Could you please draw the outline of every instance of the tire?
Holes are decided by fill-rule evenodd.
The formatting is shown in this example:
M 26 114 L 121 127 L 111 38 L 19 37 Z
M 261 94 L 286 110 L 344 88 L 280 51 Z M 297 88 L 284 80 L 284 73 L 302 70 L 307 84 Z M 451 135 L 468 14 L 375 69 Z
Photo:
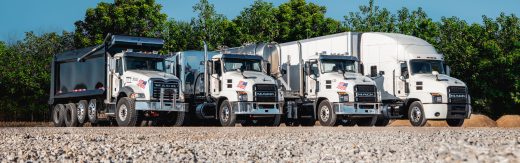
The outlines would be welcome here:
M 66 127 L 76 127 L 78 126 L 78 122 L 77 115 L 78 115 L 77 111 L 76 104 L 72 103 L 67 103 L 69 104 L 65 104 L 65 123 Z
M 117 104 L 116 111 L 115 115 L 118 126 L 131 127 L 135 126 L 137 121 L 138 115 L 136 110 L 135 109 L 135 103 L 133 99 L 127 97 L 123 97 L 121 98 L 120 98 Z
M 65 120 L 63 114 L 64 114 L 65 106 L 62 104 L 58 104 L 53 107 L 52 115 L 53 123 L 55 127 L 61 127 L 65 126 Z
M 446 119 L 447 124 L 451 127 L 459 127 L 463 125 L 465 119 Z
M 165 112 L 160 115 L 160 119 L 159 121 L 161 122 L 160 125 L 171 126 L 173 126 L 178 127 L 183 125 L 186 117 L 185 112 Z M 138 125 L 141 123 L 137 123 Z
M 97 114 L 98 109 L 97 104 L 97 103 L 96 99 L 91 99 L 88 104 L 87 107 L 88 105 L 87 115 L 90 122 L 91 124 L 92 122 L 92 126 L 97 126 L 94 124 L 98 123 Z
M 281 122 L 281 119 L 282 115 L 275 115 L 272 120 L 272 122 L 267 125 L 270 126 L 276 127 L 280 126 Z
M 77 104 L 77 117 L 79 126 L 82 126 L 86 121 L 87 123 L 88 106 L 88 102 L 85 100 L 80 100 Z
M 379 127 L 383 127 L 388 125 L 390 121 L 390 119 L 388 118 L 382 117 L 384 116 L 379 116 L 375 124 L 375 126 Z
M 317 113 L 319 121 L 322 126 L 335 126 L 336 124 L 336 120 L 337 118 L 328 100 L 323 100 L 319 105 L 318 109 L 318 113 Z
M 410 104 L 412 105 L 409 106 L 408 117 L 409 120 L 412 125 L 413 126 L 417 127 L 421 127 L 425 125 L 427 121 L 427 120 L 425 117 L 424 110 L 422 105 L 421 102 L 417 101 L 414 102 Z
M 368 118 L 359 118 L 356 122 L 357 125 L 363 127 L 369 127 L 374 126 L 377 120 L 377 117 L 370 117 Z
M 228 100 L 224 100 L 221 104 L 220 106 L 219 113 L 219 119 L 221 126 L 224 126 L 231 127 L 235 126 L 236 120 L 236 116 L 234 113 Z

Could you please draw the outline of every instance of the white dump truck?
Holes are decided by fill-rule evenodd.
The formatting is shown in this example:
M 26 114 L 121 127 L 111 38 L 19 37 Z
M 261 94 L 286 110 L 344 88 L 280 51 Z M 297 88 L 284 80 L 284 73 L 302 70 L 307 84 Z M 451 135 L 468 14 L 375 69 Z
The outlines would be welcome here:
M 262 56 L 267 59 L 271 65 L 270 75 L 277 79 L 278 86 L 282 91 L 285 103 L 285 116 L 284 120 L 286 125 L 293 126 L 300 125 L 307 126 L 314 125 L 317 119 L 322 126 L 346 125 L 371 126 L 376 124 L 377 117 L 381 115 L 381 106 L 380 94 L 376 87 L 376 83 L 370 78 L 358 73 L 358 61 L 356 47 L 357 40 L 351 40 L 351 33 L 341 33 L 341 37 L 331 36 L 327 36 L 314 38 L 279 44 L 275 43 L 266 43 L 254 44 L 223 50 L 226 52 L 246 54 L 254 54 Z
M 425 41 L 419 38 L 402 34 L 388 33 L 360 33 L 357 40 L 360 40 L 359 47 L 361 52 L 359 57 L 365 70 L 371 72 L 366 74 L 372 77 L 378 83 L 378 87 L 383 93 L 383 100 L 389 108 L 385 110 L 385 118 L 407 117 L 413 126 L 421 126 L 425 125 L 428 119 L 442 120 L 446 120 L 449 126 L 461 126 L 465 118 L 469 118 L 471 110 L 470 96 L 466 85 L 464 82 L 449 76 L 449 67 L 445 64 L 443 55 L 438 53 L 432 45 Z M 395 105 L 396 98 L 401 101 L 401 105 Z
M 167 67 L 163 56 L 157 53 L 163 46 L 164 41 L 160 39 L 113 35 L 108 35 L 103 45 L 65 52 L 54 56 L 51 66 L 51 86 L 49 103 L 52 107 L 52 117 L 54 125 L 71 127 L 80 126 L 84 123 L 89 121 L 93 124 L 98 124 L 99 122 L 116 121 L 119 126 L 135 126 L 148 119 L 166 125 L 182 125 L 187 107 L 179 87 L 179 79 L 173 75 L 166 73 Z
M 266 74 L 268 69 L 262 57 L 254 55 L 248 55 L 202 51 L 185 51 L 176 53 L 167 59 L 171 67 L 169 72 L 177 76 L 181 79 L 181 89 L 187 101 L 191 103 L 189 111 L 191 121 L 212 120 L 218 120 L 221 126 L 235 126 L 235 122 L 239 122 L 244 126 L 262 125 L 263 126 L 279 126 L 282 113 L 283 98 L 278 91 L 275 79 Z

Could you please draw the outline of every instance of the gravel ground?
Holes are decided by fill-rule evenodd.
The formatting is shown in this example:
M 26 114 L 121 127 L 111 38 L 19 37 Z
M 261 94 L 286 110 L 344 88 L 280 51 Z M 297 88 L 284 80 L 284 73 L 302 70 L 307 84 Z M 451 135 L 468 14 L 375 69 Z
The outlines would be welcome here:
M 280 127 L 276 128 L 262 127 L 244 127 L 228 128 L 216 127 L 168 128 L 156 127 L 134 128 L 118 128 L 114 127 L 100 128 L 87 127 L 83 128 L 0 128 L 0 162 L 21 162 L 32 161 L 55 162 L 80 162 L 87 161 L 120 162 L 125 161 L 148 162 L 156 161 L 187 162 L 244 162 L 248 161 L 269 162 L 315 162 L 319 161 L 336 162 L 458 162 L 462 161 L 473 162 L 520 162 L 520 129 L 488 128 L 436 128 L 388 127 L 384 128 L 338 127 Z

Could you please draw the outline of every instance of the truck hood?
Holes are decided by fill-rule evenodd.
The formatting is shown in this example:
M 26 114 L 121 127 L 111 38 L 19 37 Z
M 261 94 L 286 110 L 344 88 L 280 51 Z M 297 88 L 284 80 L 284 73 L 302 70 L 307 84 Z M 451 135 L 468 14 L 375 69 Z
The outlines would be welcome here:
M 243 74 L 243 76 L 240 72 L 236 71 L 225 72 L 226 75 L 225 75 L 227 79 L 238 79 L 242 81 L 251 82 L 255 84 L 275 84 L 275 80 L 271 77 L 261 72 L 249 71 L 244 71 Z M 246 77 L 248 78 L 244 78 L 244 76 Z
M 147 80 L 152 78 L 167 79 L 177 79 L 177 77 L 171 74 L 170 74 L 163 72 L 157 71 L 139 70 L 131 70 L 124 73 L 128 73 L 124 75 L 128 77 L 130 76 L 133 78 L 138 78 L 138 79 L 147 81 Z
M 438 77 L 439 80 L 437 80 L 437 76 L 432 74 L 416 74 L 415 76 L 414 74 L 415 81 L 418 82 L 422 81 L 425 85 L 430 85 L 428 84 L 435 85 L 441 85 L 445 87 L 452 86 L 466 86 L 466 84 L 460 80 L 443 74 L 439 74 Z

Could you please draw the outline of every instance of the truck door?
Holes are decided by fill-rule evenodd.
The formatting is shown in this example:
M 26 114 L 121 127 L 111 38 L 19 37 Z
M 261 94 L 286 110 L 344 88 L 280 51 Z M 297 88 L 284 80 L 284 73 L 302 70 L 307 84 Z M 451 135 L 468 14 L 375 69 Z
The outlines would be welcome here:
M 221 61 L 219 60 L 215 60 L 217 61 L 213 61 L 212 68 L 212 73 L 210 79 L 210 90 L 212 95 L 218 96 L 221 90 L 221 80 L 222 74 Z
M 112 64 L 115 65 L 113 70 L 112 83 L 113 96 L 117 96 L 121 88 L 123 83 L 121 83 L 121 77 L 123 74 L 122 59 L 120 58 L 113 60 Z
M 400 67 L 400 74 L 397 78 L 395 85 L 396 89 L 396 96 L 401 97 L 406 97 L 409 93 L 409 72 L 410 74 L 408 67 L 407 62 L 401 62 Z
M 319 72 L 318 63 L 316 60 L 312 60 L 308 62 L 306 62 L 306 71 L 308 71 L 306 77 L 306 89 L 307 97 L 310 98 L 315 98 L 317 97 L 318 79 L 320 73 Z

